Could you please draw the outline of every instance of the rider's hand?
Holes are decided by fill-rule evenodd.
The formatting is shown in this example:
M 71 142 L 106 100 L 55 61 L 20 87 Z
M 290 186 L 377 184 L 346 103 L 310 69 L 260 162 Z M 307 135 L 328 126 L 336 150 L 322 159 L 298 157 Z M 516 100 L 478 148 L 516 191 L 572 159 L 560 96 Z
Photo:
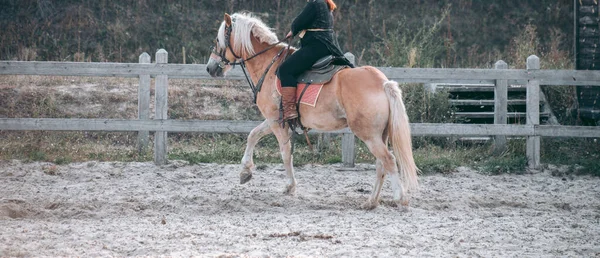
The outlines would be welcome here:
M 292 33 L 292 31 L 289 31 L 286 36 L 285 38 L 289 38 L 293 36 Z

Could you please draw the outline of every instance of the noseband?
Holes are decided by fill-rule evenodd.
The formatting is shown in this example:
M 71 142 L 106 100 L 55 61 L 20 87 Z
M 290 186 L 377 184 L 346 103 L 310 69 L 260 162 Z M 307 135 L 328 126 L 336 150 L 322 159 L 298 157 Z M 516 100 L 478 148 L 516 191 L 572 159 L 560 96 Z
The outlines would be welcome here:
M 227 59 L 226 55 L 226 51 L 228 48 L 236 59 L 241 59 L 241 57 L 236 54 L 231 46 L 230 41 L 231 34 L 232 30 L 232 25 L 228 26 L 226 24 L 225 29 L 225 48 L 220 50 L 219 52 L 216 51 L 216 47 L 214 45 L 211 51 L 213 54 L 218 55 L 221 59 L 220 64 L 219 62 L 219 67 L 223 69 L 228 65 L 232 65 L 234 66 L 242 63 L 250 59 L 252 58 L 249 58 L 243 61 L 243 59 L 239 62 L 231 62 Z
M 216 51 L 216 47 L 214 45 L 211 51 L 213 54 L 218 55 L 221 59 L 218 66 L 223 69 L 228 65 L 236 66 L 234 65 L 240 65 L 248 83 L 253 92 L 254 96 L 254 102 L 256 105 L 257 95 L 260 91 L 260 90 L 268 72 L 277 59 L 279 58 L 286 49 L 287 48 L 282 48 L 273 58 L 271 62 L 267 67 L 256 85 L 252 81 L 247 73 L 246 68 L 246 62 L 264 53 L 273 48 L 279 44 L 291 38 L 292 37 L 288 37 L 276 43 L 271 45 L 265 49 L 245 59 L 241 58 L 241 56 L 237 55 L 231 46 L 230 41 L 233 23 L 230 25 L 225 25 L 225 48 L 220 50 L 219 52 Z M 239 61 L 232 62 L 227 59 L 226 54 L 226 49 L 229 49 L 234 57 Z M 287 49 L 289 50 L 290 45 L 288 40 L 288 45 Z M 286 51 L 286 55 L 290 51 Z M 231 21 L 235 23 L 235 20 Z

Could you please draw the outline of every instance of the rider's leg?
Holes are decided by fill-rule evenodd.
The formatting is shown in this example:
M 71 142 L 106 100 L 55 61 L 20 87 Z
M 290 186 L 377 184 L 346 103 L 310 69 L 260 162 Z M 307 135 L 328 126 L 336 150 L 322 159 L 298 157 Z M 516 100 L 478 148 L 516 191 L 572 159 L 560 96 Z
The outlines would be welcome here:
M 310 44 L 312 45 L 305 46 L 295 52 L 282 63 L 278 70 L 278 76 L 281 82 L 282 90 L 283 121 L 285 121 L 298 117 L 296 102 L 296 93 L 297 79 L 301 74 L 310 69 L 311 66 L 319 59 L 329 54 L 329 50 L 322 44 Z

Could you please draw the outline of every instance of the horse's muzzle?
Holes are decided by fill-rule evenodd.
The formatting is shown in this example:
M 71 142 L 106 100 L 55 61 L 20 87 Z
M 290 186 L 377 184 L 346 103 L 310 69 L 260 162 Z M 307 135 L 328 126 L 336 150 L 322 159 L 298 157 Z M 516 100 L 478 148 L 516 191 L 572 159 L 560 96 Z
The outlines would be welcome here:
M 220 63 L 211 58 L 207 64 L 207 66 L 206 70 L 212 78 L 213 77 L 223 77 L 224 75 L 224 69 L 218 64 Z

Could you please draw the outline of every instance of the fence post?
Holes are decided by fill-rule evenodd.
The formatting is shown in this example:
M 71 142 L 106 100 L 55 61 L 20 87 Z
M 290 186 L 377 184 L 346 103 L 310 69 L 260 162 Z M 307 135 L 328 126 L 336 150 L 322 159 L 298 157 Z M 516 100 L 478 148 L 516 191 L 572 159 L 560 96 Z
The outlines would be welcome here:
M 138 120 L 145 120 L 149 119 L 150 109 L 149 110 L 150 100 L 150 74 L 140 74 L 139 77 L 138 100 Z M 139 155 L 145 155 L 147 150 L 149 141 L 149 131 L 138 131 L 137 140 L 137 147 Z M 151 64 L 151 58 L 148 53 L 144 52 L 139 57 L 139 64 Z
M 540 83 L 538 79 L 529 78 L 527 86 L 527 91 L 526 121 L 527 125 L 539 125 L 540 121 L 539 116 Z M 529 168 L 537 169 L 540 165 L 540 136 L 527 136 L 527 148 L 526 153 L 527 155 Z M 527 70 L 529 75 L 532 72 L 540 69 L 540 60 L 536 55 L 532 55 L 527 58 Z
M 353 133 L 344 133 L 342 136 L 342 162 L 344 167 L 354 167 L 355 165 L 355 137 Z M 348 52 L 343 55 L 352 63 L 355 64 L 355 56 L 351 53 Z
M 494 124 L 507 124 L 507 115 L 508 83 L 506 79 L 497 79 L 495 82 L 495 87 L 494 94 L 495 98 L 494 111 Z M 494 154 L 498 155 L 505 151 L 507 142 L 506 136 L 495 135 L 494 140 Z M 507 63 L 502 60 L 500 60 L 495 63 L 495 69 L 508 69 Z
M 155 119 L 161 120 L 162 119 L 167 119 L 168 99 L 168 95 L 167 91 L 168 87 L 168 75 L 157 75 L 155 81 Z M 154 138 L 154 158 L 155 164 L 160 165 L 166 164 L 167 160 L 167 131 L 156 131 Z M 161 49 L 156 52 L 156 61 L 157 65 L 164 64 L 168 64 L 168 54 L 166 50 Z

